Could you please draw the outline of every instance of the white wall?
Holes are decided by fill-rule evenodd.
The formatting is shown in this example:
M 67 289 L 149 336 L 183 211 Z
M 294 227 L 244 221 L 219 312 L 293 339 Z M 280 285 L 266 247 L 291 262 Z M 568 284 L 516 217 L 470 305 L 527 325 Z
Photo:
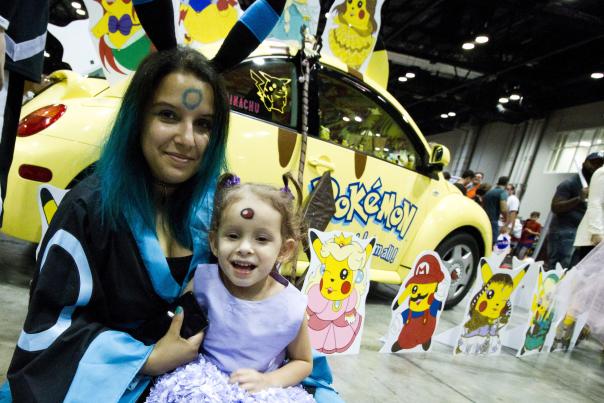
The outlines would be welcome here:
M 463 133 L 468 133 L 468 128 L 429 136 L 428 140 L 444 144 L 451 149 L 451 162 L 449 167 L 455 167 L 459 172 L 450 172 L 457 174 L 467 168 L 485 173 L 485 181 L 494 184 L 499 176 L 510 175 L 512 183 L 519 185 L 526 177 L 526 189 L 520 195 L 521 199 L 520 216 L 527 217 L 531 211 L 540 211 L 543 223 L 550 211 L 551 199 L 558 184 L 573 174 L 545 173 L 556 139 L 556 133 L 562 131 L 604 126 L 604 101 L 555 111 L 543 120 L 533 120 L 514 125 L 497 122 L 474 128 L 477 133 L 476 145 L 472 153 L 473 142 L 463 138 Z M 471 159 L 463 158 L 464 152 L 467 156 L 471 152 Z

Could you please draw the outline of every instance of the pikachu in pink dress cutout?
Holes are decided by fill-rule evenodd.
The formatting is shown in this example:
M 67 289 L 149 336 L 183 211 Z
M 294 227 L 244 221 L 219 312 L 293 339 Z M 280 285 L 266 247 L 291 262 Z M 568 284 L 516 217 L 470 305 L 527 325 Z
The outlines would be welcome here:
M 358 311 L 359 294 L 356 289 L 356 284 L 360 283 L 365 277 L 365 267 L 375 245 L 375 238 L 364 248 L 359 244 L 352 241 L 352 237 L 346 237 L 342 234 L 323 243 L 316 234 L 311 230 L 310 235 L 312 247 L 321 264 L 321 278 L 320 282 L 311 286 L 308 291 L 308 304 L 307 309 L 309 333 L 313 348 L 326 354 L 345 352 L 354 342 L 361 328 L 362 318 Z

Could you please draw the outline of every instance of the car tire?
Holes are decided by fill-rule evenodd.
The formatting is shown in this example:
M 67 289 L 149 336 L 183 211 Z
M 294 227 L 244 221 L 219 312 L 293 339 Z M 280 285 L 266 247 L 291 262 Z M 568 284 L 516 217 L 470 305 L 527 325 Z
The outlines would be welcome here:
M 445 309 L 450 309 L 457 305 L 466 295 L 470 290 L 476 276 L 478 262 L 480 258 L 478 244 L 474 237 L 467 233 L 461 232 L 447 236 L 437 247 L 436 251 L 445 265 L 451 276 L 451 284 L 445 305 Z

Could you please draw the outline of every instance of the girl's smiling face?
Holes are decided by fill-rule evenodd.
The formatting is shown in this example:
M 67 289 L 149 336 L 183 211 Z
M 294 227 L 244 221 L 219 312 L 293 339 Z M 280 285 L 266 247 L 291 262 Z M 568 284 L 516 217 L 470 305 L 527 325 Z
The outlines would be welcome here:
M 281 234 L 281 214 L 267 202 L 250 191 L 242 190 L 235 200 L 222 211 L 222 218 L 216 235 L 212 236 L 211 243 L 212 252 L 217 256 L 223 275 L 223 280 L 227 289 L 235 296 L 244 299 L 263 299 L 270 286 L 269 274 L 277 262 L 291 253 L 295 244 L 294 240 L 290 239 L 284 241 Z
M 146 114 L 141 137 L 141 143 L 143 154 L 155 179 L 167 184 L 179 184 L 191 178 L 197 171 L 203 158 L 205 150 L 208 144 L 213 121 L 214 107 L 213 91 L 210 85 L 189 73 L 175 72 L 164 77 L 157 89 Z

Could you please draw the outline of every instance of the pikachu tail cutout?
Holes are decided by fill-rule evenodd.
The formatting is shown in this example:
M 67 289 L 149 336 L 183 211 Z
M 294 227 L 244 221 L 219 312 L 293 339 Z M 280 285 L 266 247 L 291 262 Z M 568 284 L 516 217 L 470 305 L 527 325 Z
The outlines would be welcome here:
M 68 191 L 68 190 L 58 188 L 51 185 L 46 184 L 39 186 L 38 201 L 38 205 L 41 222 L 42 233 L 41 234 L 41 239 L 42 239 L 53 217 L 57 210 L 59 204 Z M 38 245 L 38 251 L 40 246 Z
M 307 314 L 309 318 L 308 327 L 312 347 L 318 351 L 327 354 L 359 353 L 365 307 L 365 300 L 369 286 L 369 270 L 371 257 L 376 238 L 361 239 L 351 233 L 333 232 L 325 233 L 309 229 L 309 236 L 311 248 L 311 260 L 303 288 L 308 297 Z

